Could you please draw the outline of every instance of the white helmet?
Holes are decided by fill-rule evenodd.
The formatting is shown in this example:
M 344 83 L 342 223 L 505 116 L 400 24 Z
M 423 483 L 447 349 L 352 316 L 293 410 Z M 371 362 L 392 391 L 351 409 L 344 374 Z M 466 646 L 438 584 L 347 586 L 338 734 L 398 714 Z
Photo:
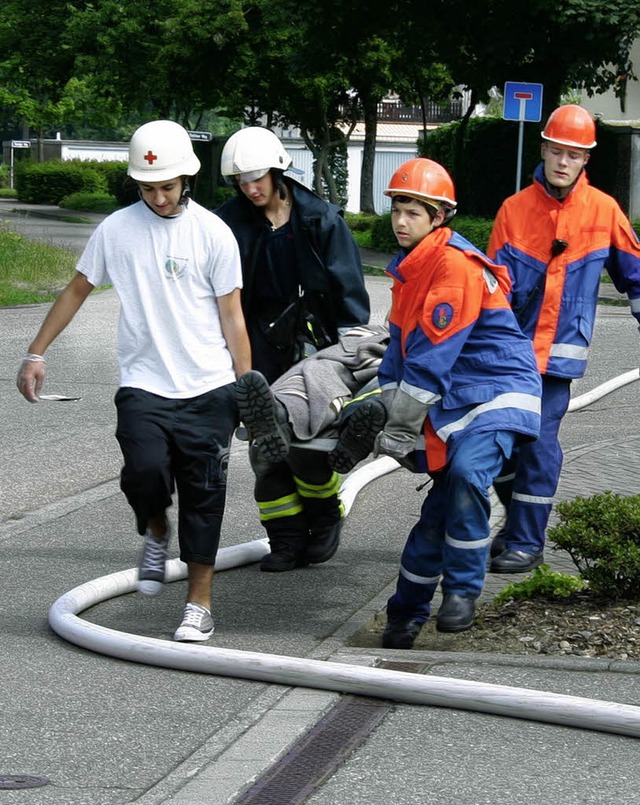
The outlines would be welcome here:
M 191 140 L 187 131 L 180 124 L 167 120 L 157 120 L 142 125 L 132 135 L 129 146 L 128 176 L 137 181 L 166 181 L 183 176 L 193 176 L 200 170 L 201 164 L 194 152 Z
M 254 181 L 260 178 L 273 168 L 285 171 L 290 166 L 292 159 L 286 151 L 277 136 L 271 130 L 261 127 L 247 127 L 234 133 L 226 142 L 221 155 L 221 174 L 225 177 L 229 177 L 243 175 L 244 181 Z

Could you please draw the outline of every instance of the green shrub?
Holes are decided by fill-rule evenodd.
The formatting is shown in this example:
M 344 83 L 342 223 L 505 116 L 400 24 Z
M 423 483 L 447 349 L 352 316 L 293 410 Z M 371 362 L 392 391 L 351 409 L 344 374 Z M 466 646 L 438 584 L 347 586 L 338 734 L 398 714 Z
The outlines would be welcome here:
M 480 250 L 486 252 L 493 224 L 492 220 L 484 218 L 467 216 L 456 216 L 452 220 L 451 227 L 458 232 Z
M 96 193 L 78 192 L 66 196 L 60 201 L 59 206 L 66 209 L 81 211 L 88 211 L 108 214 L 119 208 L 119 204 L 117 200 L 114 196 L 107 193 Z
M 456 216 L 452 219 L 451 227 L 467 239 L 475 246 L 482 251 L 486 251 L 493 223 L 490 219 L 466 216 Z M 399 247 L 392 230 L 390 213 L 373 218 L 371 225 L 371 248 L 388 253 L 395 253 Z
M 10 166 L 5 164 L 0 164 L 0 189 L 9 189 L 10 181 Z
M 566 551 L 593 592 L 610 599 L 623 598 L 639 599 L 640 593 L 640 495 L 623 497 L 609 491 L 589 497 L 578 497 L 571 501 L 562 501 L 555 507 L 560 519 L 559 524 L 549 529 L 548 535 L 557 547 Z
M 495 596 L 494 603 L 499 604 L 511 600 L 520 600 L 536 598 L 552 599 L 567 598 L 585 588 L 585 581 L 579 577 L 552 571 L 548 565 L 542 565 L 521 580 L 507 585 Z
M 230 199 L 236 196 L 236 190 L 229 186 L 221 186 L 213 189 L 210 194 L 210 206 L 209 208 L 214 210 Z
M 8 187 L 0 187 L 0 198 L 11 199 L 17 199 L 17 191 Z
M 104 171 L 95 165 L 101 164 L 92 162 L 54 160 L 41 163 L 23 159 L 16 167 L 16 188 L 19 200 L 26 203 L 43 204 L 58 204 L 62 198 L 76 192 L 106 192 L 107 184 Z
M 352 232 L 370 232 L 378 216 L 359 212 L 360 213 L 346 212 L 345 210 L 344 217 L 346 222 Z
M 371 248 L 384 253 L 394 253 L 398 251 L 399 247 L 391 226 L 391 213 L 386 213 L 374 219 L 371 229 Z
M 138 188 L 135 182 L 129 178 L 127 172 L 128 164 L 125 162 L 111 162 L 111 167 L 107 174 L 107 192 L 116 198 L 120 207 L 125 207 L 139 200 Z

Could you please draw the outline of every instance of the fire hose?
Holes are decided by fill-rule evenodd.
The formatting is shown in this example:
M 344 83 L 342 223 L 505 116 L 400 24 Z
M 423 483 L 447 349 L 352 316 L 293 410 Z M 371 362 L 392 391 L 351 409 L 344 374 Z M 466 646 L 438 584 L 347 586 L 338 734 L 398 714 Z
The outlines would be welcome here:
M 49 611 L 49 625 L 59 636 L 78 646 L 116 658 L 167 668 L 295 686 L 300 686 L 389 699 L 405 703 L 454 708 L 582 728 L 640 738 L 640 707 L 528 689 L 370 667 L 173 642 L 129 634 L 86 621 L 78 616 L 89 607 L 136 590 L 137 569 L 128 569 L 90 581 L 67 592 L 54 602 Z M 397 469 L 399 463 L 388 457 L 382 457 L 362 466 L 345 479 L 341 491 L 346 516 L 360 490 L 372 481 Z M 217 572 L 259 561 L 269 550 L 267 540 L 263 539 L 219 549 L 215 568 Z M 572 400 L 568 411 L 575 411 L 640 378 L 640 371 L 636 368 Z M 167 562 L 167 583 L 186 578 L 186 565 L 175 559 Z

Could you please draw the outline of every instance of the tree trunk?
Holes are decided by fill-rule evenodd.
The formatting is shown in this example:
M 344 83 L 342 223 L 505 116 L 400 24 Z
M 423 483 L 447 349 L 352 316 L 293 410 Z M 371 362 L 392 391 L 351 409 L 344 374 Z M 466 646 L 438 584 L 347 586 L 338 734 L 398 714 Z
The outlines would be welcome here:
M 377 133 L 377 100 L 370 97 L 363 100 L 365 130 L 360 191 L 360 211 L 369 214 L 375 214 L 375 208 L 373 196 L 373 178 Z

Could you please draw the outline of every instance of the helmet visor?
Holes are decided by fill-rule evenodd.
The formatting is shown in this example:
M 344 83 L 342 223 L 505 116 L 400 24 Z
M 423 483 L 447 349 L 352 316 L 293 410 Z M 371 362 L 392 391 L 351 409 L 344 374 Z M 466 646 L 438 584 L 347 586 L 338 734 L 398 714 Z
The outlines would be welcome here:
M 238 184 L 244 184 L 257 181 L 265 176 L 269 172 L 270 168 L 265 168 L 259 169 L 253 171 L 245 172 L 233 175 L 232 179 Z

